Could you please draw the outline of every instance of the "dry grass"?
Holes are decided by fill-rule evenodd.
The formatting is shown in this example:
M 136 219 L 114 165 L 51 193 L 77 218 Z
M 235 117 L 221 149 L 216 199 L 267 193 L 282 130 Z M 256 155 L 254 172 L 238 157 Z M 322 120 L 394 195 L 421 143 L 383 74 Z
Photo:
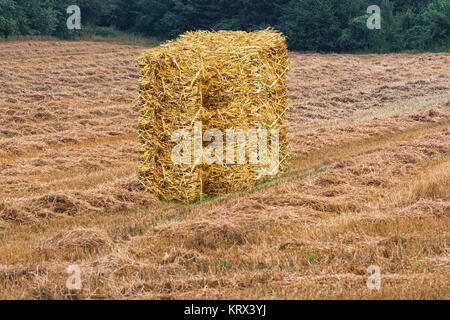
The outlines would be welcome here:
M 450 200 L 450 161 L 447 161 L 427 169 L 427 171 L 419 176 L 416 181 L 413 181 L 410 192 L 409 201 L 415 201 L 423 199 L 428 199 L 437 200 L 441 199 L 446 200 Z
M 293 160 L 291 169 L 281 178 L 254 189 L 190 206 L 163 202 L 148 196 L 138 185 L 136 138 L 138 110 L 134 103 L 138 90 L 136 57 L 147 48 L 95 42 L 19 41 L 0 45 L 0 120 L 0 298 L 39 299 L 172 299 L 176 298 L 217 299 L 251 298 L 262 299 L 450 299 L 450 222 L 449 176 L 450 143 L 449 54 L 327 55 L 292 53 L 288 85 L 292 109 L 287 115 L 287 126 Z M 76 291 L 66 289 L 67 267 L 78 263 L 82 272 L 82 290 Z M 367 266 L 377 264 L 382 270 L 381 291 L 367 289 Z
M 102 230 L 90 229 L 85 229 L 81 228 L 67 232 L 63 232 L 51 238 L 42 241 L 41 246 L 45 249 L 68 249 L 82 247 L 80 248 L 94 249 L 98 249 L 104 247 L 109 247 L 110 243 L 108 237 Z

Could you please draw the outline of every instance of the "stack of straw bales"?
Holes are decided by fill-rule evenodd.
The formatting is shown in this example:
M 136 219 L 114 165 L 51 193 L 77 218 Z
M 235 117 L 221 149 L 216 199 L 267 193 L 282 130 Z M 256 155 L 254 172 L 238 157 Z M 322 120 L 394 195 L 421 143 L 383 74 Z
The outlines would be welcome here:
M 232 31 L 209 32 L 205 31 L 187 32 L 177 39 L 150 50 L 139 57 L 140 72 L 138 101 L 140 109 L 139 129 L 140 181 L 148 191 L 165 199 L 173 199 L 188 203 L 208 195 L 219 195 L 244 190 L 267 178 L 260 175 L 261 165 L 251 164 L 207 164 L 175 165 L 171 158 L 171 150 L 180 142 L 172 140 L 172 134 L 175 130 L 186 129 L 193 133 L 194 122 L 202 121 L 202 130 L 217 129 L 225 133 L 227 129 L 268 129 L 270 138 L 270 129 L 279 129 L 279 149 L 280 173 L 285 169 L 288 157 L 286 132 L 284 127 L 285 115 L 288 109 L 286 75 L 288 68 L 288 57 L 285 39 L 279 32 L 269 29 L 254 32 Z

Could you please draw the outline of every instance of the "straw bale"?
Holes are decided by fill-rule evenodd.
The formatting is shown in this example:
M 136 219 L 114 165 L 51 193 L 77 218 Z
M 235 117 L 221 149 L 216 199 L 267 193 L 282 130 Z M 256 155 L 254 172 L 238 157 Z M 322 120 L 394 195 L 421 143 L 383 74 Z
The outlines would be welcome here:
M 268 150 L 271 154 L 271 129 L 279 129 L 279 152 L 280 170 L 276 175 L 286 169 L 288 157 L 285 125 L 285 116 L 288 109 L 286 75 L 288 68 L 288 56 L 285 38 L 277 31 L 268 29 L 254 32 L 234 31 L 210 32 L 206 31 L 188 32 L 180 36 L 177 40 L 168 42 L 143 54 L 138 60 L 140 69 L 139 94 L 138 100 L 140 111 L 139 125 L 140 181 L 148 191 L 165 199 L 174 199 L 187 203 L 208 195 L 221 195 L 244 190 L 270 177 L 259 173 L 264 164 L 229 164 L 226 160 L 226 129 L 265 129 L 268 134 Z M 172 150 L 180 142 L 172 140 L 172 132 L 181 129 L 187 129 L 193 138 L 195 124 L 199 121 L 202 125 L 202 133 L 210 129 L 216 129 L 223 133 L 223 163 L 208 164 L 196 157 L 192 146 L 192 164 L 174 164 L 171 157 Z M 202 141 L 204 148 L 210 143 Z M 249 149 L 247 144 L 246 150 L 248 155 Z M 237 161 L 235 153 L 232 157 Z

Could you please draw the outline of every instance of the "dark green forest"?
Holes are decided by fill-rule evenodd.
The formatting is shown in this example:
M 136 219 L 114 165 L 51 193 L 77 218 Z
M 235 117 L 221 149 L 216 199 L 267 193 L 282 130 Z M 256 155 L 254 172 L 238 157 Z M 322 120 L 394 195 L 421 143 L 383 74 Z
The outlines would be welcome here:
M 66 39 L 71 39 L 87 34 L 106 36 L 121 32 L 162 40 L 171 39 L 188 30 L 254 30 L 272 27 L 283 32 L 288 38 L 288 45 L 291 50 L 326 52 L 395 52 L 407 50 L 430 51 L 448 50 L 450 46 L 450 0 L 256 0 L 9 0 L 0 0 L 0 37 L 12 38 L 24 35 L 46 35 Z M 82 30 L 67 30 L 66 21 L 69 16 L 66 11 L 68 5 L 78 5 L 81 10 Z M 371 5 L 378 5 L 381 9 L 381 29 L 368 29 L 366 22 L 370 15 L 366 9 Z

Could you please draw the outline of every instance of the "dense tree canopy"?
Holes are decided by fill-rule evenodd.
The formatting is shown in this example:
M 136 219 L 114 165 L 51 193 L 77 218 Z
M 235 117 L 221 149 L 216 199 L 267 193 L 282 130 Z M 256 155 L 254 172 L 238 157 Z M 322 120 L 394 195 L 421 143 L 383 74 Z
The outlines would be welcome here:
M 429 50 L 447 50 L 450 45 L 450 0 L 256 0 L 84 0 L 0 0 L 0 36 L 7 37 L 22 35 L 51 35 L 67 39 L 85 32 L 104 33 L 109 30 L 118 30 L 161 39 L 173 38 L 186 31 L 202 29 L 213 30 L 252 30 L 273 27 L 287 35 L 290 49 L 303 51 L 344 52 L 368 51 L 383 52 L 408 49 Z M 83 31 L 68 30 L 66 26 L 67 6 L 77 4 L 81 9 Z M 382 18 L 381 29 L 367 29 L 366 22 L 368 18 L 367 7 L 374 4 L 380 5 Z

